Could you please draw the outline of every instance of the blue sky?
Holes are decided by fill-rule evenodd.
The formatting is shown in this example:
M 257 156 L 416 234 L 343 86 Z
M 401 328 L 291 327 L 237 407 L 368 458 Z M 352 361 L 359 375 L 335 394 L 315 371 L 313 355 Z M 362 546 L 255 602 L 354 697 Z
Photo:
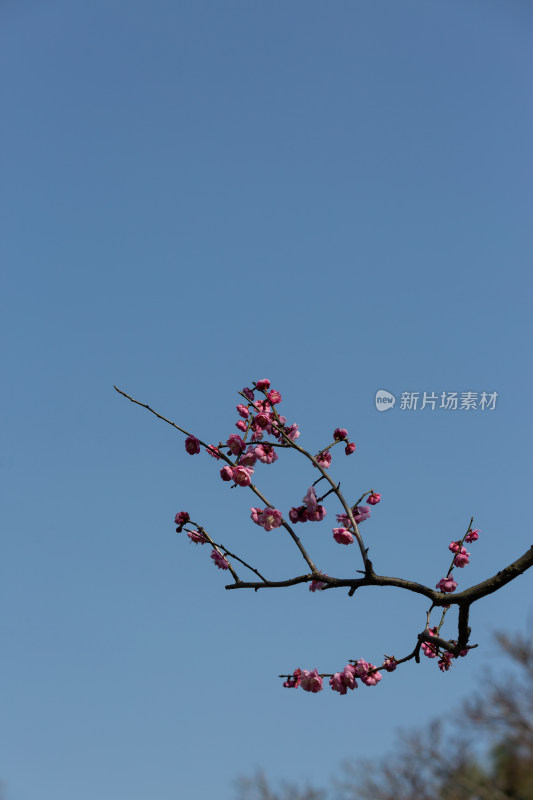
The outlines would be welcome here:
M 281 578 L 302 571 L 298 557 L 280 533 L 264 534 L 248 518 L 254 495 L 222 483 L 212 459 L 186 455 L 182 436 L 113 392 L 114 383 L 207 441 L 219 441 L 234 432 L 236 391 L 265 376 L 283 395 L 282 413 L 301 426 L 301 444 L 315 453 L 343 425 L 358 445 L 354 457 L 335 456 L 332 471 L 350 497 L 375 487 L 384 497 L 362 529 L 377 571 L 435 584 L 448 566 L 448 543 L 462 535 L 472 514 L 481 533 L 459 587 L 478 582 L 519 556 L 531 543 L 526 500 L 531 484 L 531 403 L 532 11 L 527 2 L 291 2 L 49 2 L 3 3 L 0 12 L 2 92 L 2 293 L 3 383 L 1 624 L 2 656 L 0 774 L 10 800 L 233 798 L 232 779 L 261 766 L 273 779 L 327 781 L 342 758 L 385 753 L 398 727 L 448 713 L 478 683 L 481 667 L 491 659 L 493 630 L 523 630 L 533 614 L 529 574 L 473 607 L 471 622 L 478 649 L 443 676 L 428 659 L 342 699 L 328 690 L 317 696 L 282 689 L 276 675 L 298 666 L 333 671 L 352 658 L 407 654 L 424 624 L 426 601 L 392 589 L 310 594 L 305 587 L 259 593 L 228 592 L 207 554 L 174 533 L 173 514 L 185 508 L 216 538 Z M 257 482 L 282 510 L 299 502 L 314 476 L 292 453 L 256 472 Z M 332 503 L 325 522 L 301 529 L 305 542 L 329 574 L 348 575 L 360 567 L 355 549 L 331 541 Z M 498 392 L 495 410 L 401 410 L 398 401 L 402 392 Z M 373 395 L 383 387 L 399 397 L 394 410 L 377 413 Z

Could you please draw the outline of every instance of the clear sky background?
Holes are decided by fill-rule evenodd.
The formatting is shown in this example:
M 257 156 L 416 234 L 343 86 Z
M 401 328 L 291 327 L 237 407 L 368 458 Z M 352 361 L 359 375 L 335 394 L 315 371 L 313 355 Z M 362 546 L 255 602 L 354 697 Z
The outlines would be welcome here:
M 426 658 L 346 697 L 284 690 L 276 676 L 298 666 L 334 672 L 353 657 L 378 662 L 384 654 L 407 655 L 424 625 L 427 600 L 390 589 L 310 594 L 306 586 L 254 593 L 224 591 L 227 576 L 214 567 L 207 552 L 174 533 L 173 516 L 184 508 L 219 540 L 280 579 L 303 571 L 304 564 L 283 533 L 266 534 L 248 519 L 253 494 L 221 483 L 214 460 L 186 455 L 182 436 L 113 392 L 114 383 L 209 442 L 233 434 L 238 389 L 266 376 L 283 395 L 282 413 L 301 426 L 301 444 L 313 452 L 331 441 L 333 427 L 346 426 L 358 449 L 351 458 L 335 453 L 331 471 L 351 499 L 374 487 L 384 498 L 362 527 L 377 571 L 434 585 L 449 566 L 448 543 L 464 534 L 471 515 L 482 533 L 468 568 L 456 571 L 460 588 L 479 582 L 518 557 L 530 545 L 531 413 L 532 5 L 525 0 L 333 2 L 149 2 L 4 0 L 0 6 L 1 160 L 2 489 L 0 774 L 9 800 L 232 799 L 232 779 L 261 766 L 273 778 L 326 782 L 343 757 L 382 755 L 392 743 L 395 728 L 453 712 L 491 660 L 493 630 L 523 631 L 533 614 L 530 574 L 474 606 L 471 619 L 477 649 L 444 675 Z M 381 387 L 392 392 L 498 392 L 495 410 L 375 410 L 374 394 Z M 257 468 L 257 483 L 284 512 L 299 501 L 316 475 L 289 452 L 274 466 Z M 301 526 L 300 532 L 323 571 L 347 577 L 361 567 L 355 550 L 332 542 L 333 502 L 323 523 Z

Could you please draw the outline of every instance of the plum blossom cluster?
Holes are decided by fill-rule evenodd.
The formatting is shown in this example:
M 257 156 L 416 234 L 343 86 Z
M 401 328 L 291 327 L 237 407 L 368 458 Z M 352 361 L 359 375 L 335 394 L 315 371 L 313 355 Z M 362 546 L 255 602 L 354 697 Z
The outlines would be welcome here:
M 358 686 L 357 680 L 368 686 L 376 686 L 382 678 L 379 668 L 391 672 L 395 670 L 397 665 L 396 660 L 392 657 L 385 656 L 385 660 L 380 668 L 362 659 L 348 663 L 342 670 L 331 675 L 325 674 L 319 674 L 316 668 L 312 671 L 297 669 L 290 675 L 280 677 L 287 677 L 282 686 L 286 688 L 296 688 L 300 687 L 305 691 L 316 693 L 323 689 L 323 679 L 329 676 L 329 684 L 332 690 L 337 692 L 341 695 L 346 695 L 349 690 L 355 690 Z
M 437 644 L 432 644 L 427 642 L 423 642 L 421 648 L 425 656 L 431 659 L 438 658 L 438 667 L 443 672 L 447 671 L 451 668 L 454 657 L 450 651 L 441 651 Z M 439 632 L 439 626 L 434 626 L 426 631 L 429 636 L 434 637 L 438 636 Z M 465 657 L 468 653 L 468 649 L 459 650 L 459 657 Z M 455 644 L 455 640 L 451 640 L 450 644 Z
M 451 565 L 446 576 L 440 579 L 436 586 L 438 590 L 444 593 L 453 593 L 457 587 L 457 583 L 453 578 L 452 573 L 453 567 L 462 568 L 469 564 L 470 552 L 469 554 L 463 544 L 465 542 L 470 543 L 476 541 L 479 537 L 479 530 L 471 530 L 471 524 L 468 530 L 464 537 L 458 541 L 452 541 L 449 546 L 449 550 L 454 554 Z
M 282 399 L 280 392 L 270 388 L 270 380 L 264 379 L 242 390 L 241 395 L 246 402 L 239 403 L 236 408 L 239 418 L 236 423 L 239 433 L 230 433 L 225 442 L 206 446 L 206 452 L 217 461 L 222 459 L 226 462 L 220 470 L 221 480 L 242 487 L 250 487 L 257 462 L 269 465 L 278 460 L 277 448 L 290 447 L 300 436 L 299 426 L 295 423 L 287 427 L 286 420 L 276 409 Z M 370 517 L 370 507 L 380 503 L 381 495 L 373 490 L 366 493 L 346 512 L 336 515 L 339 526 L 332 530 L 336 543 L 351 544 L 356 536 L 355 526 Z M 357 679 L 370 686 L 376 685 L 382 679 L 378 668 L 361 659 L 347 665 L 343 671 L 330 676 L 330 687 L 342 695 L 357 687 Z M 307 489 L 300 506 L 293 506 L 288 513 L 289 523 L 322 522 L 328 512 L 323 502 L 324 497 L 318 497 L 315 487 L 321 478 Z M 357 445 L 349 441 L 347 428 L 336 428 L 333 433 L 333 441 L 314 457 L 314 466 L 329 470 L 332 462 L 331 447 L 343 442 L 345 454 L 352 455 Z M 253 522 L 268 532 L 281 527 L 284 523 L 282 512 L 273 506 L 261 507 L 253 506 L 250 515 Z M 292 688 L 300 686 L 306 691 L 315 693 L 323 689 L 323 677 L 316 670 L 310 671 L 297 669 L 283 684 Z M 186 534 L 193 543 L 203 545 L 211 541 L 203 530 L 189 529 Z M 210 555 L 215 565 L 222 570 L 229 569 L 229 560 L 214 546 Z M 195 455 L 201 452 L 201 440 L 189 434 L 184 442 L 187 453 Z M 309 582 L 309 591 L 313 592 L 325 590 L 328 582 L 320 579 L 326 573 L 320 573 Z M 179 512 L 174 519 L 179 533 L 188 522 L 192 524 L 188 512 Z M 382 667 L 390 671 L 397 665 L 394 659 L 389 659 Z M 264 436 L 271 436 L 274 441 L 265 441 Z M 365 497 L 369 505 L 361 505 Z M 262 393 L 264 397 L 258 398 L 255 393 Z
M 269 465 L 279 460 L 275 447 L 287 447 L 287 443 L 294 442 L 300 435 L 299 426 L 295 423 L 287 425 L 287 419 L 278 413 L 276 407 L 282 400 L 281 393 L 275 389 L 271 389 L 269 379 L 262 379 L 253 384 L 253 388 L 244 387 L 241 394 L 246 403 L 239 403 L 236 408 L 239 418 L 235 425 L 241 433 L 229 435 L 225 444 L 221 441 L 216 445 L 212 444 L 205 447 L 206 452 L 216 460 L 224 459 L 227 464 L 220 469 L 220 478 L 237 486 L 247 487 L 251 485 L 256 462 Z M 201 441 L 193 435 L 187 435 L 185 442 L 186 453 L 194 455 L 201 453 Z M 265 436 L 273 436 L 274 442 L 263 441 Z M 256 397 L 257 392 L 262 393 L 263 397 Z
M 281 394 L 278 390 L 270 388 L 270 380 L 264 378 L 254 383 L 253 387 L 243 387 L 241 394 L 246 403 L 240 403 L 235 407 L 240 418 L 236 423 L 236 427 L 244 434 L 245 439 L 249 436 L 251 442 L 261 442 L 266 434 L 273 436 L 279 443 L 283 443 L 284 436 L 293 442 L 300 436 L 299 427 L 296 423 L 287 426 L 287 419 L 278 413 L 276 407 L 282 400 Z M 277 455 L 269 443 L 265 446 L 255 448 L 255 456 L 264 463 L 272 463 L 277 460 Z M 262 393 L 263 397 L 256 397 L 256 392 Z
M 318 464 L 325 469 L 329 469 L 332 462 L 332 456 L 329 449 L 339 442 L 345 442 L 345 447 L 344 451 L 346 455 L 350 455 L 354 453 L 356 449 L 355 443 L 349 442 L 347 429 L 343 428 L 336 428 L 333 433 L 333 442 L 318 453 L 315 457 Z
M 300 436 L 299 426 L 295 423 L 288 425 L 285 417 L 279 414 L 277 407 L 282 401 L 281 392 L 271 388 L 270 379 L 262 379 L 242 389 L 241 396 L 244 401 L 235 406 L 239 418 L 236 423 L 239 433 L 231 433 L 224 444 L 221 440 L 217 445 L 212 444 L 205 447 L 207 453 L 216 460 L 225 459 L 226 463 L 220 470 L 220 476 L 223 481 L 239 487 L 253 487 L 252 481 L 257 462 L 269 465 L 279 460 L 276 449 L 290 447 Z M 340 527 L 332 529 L 335 542 L 349 544 L 354 542 L 353 523 L 357 524 L 370 517 L 369 505 L 359 505 L 365 496 L 372 506 L 380 502 L 381 495 L 373 491 L 366 494 L 351 508 L 352 520 L 347 513 L 337 515 Z M 327 511 L 312 484 L 303 498 L 301 505 L 292 507 L 288 513 L 289 523 L 320 522 L 325 518 Z M 332 462 L 331 448 L 340 443 L 345 444 L 345 455 L 351 455 L 356 449 L 355 443 L 349 441 L 347 429 L 338 427 L 333 432 L 333 441 L 314 457 L 314 465 L 328 470 Z M 283 525 L 282 513 L 277 509 L 251 507 L 251 519 L 268 532 Z M 184 448 L 191 456 L 201 452 L 201 440 L 192 435 L 187 435 Z M 264 436 L 271 436 L 274 441 L 264 441 Z
M 465 621 L 465 596 L 467 605 L 466 622 L 470 603 L 482 595 L 477 586 L 471 600 L 468 590 L 456 598 L 442 597 L 454 593 L 458 586 L 453 571 L 470 565 L 470 554 L 466 546 L 479 539 L 479 531 L 472 529 L 472 520 L 463 538 L 450 543 L 451 563 L 447 572 L 433 588 L 375 574 L 358 526 L 369 519 L 382 498 L 380 493 L 373 490 L 364 492 L 356 502 L 346 500 L 330 474 L 335 447 L 340 445 L 346 455 L 354 454 L 357 445 L 349 439 L 347 428 L 334 428 L 331 442 L 313 455 L 301 446 L 299 424 L 291 423 L 279 412 L 282 394 L 265 378 L 243 388 L 236 409 L 236 432 L 230 433 L 216 444 L 207 444 L 143 404 L 138 403 L 185 434 L 185 450 L 190 455 L 198 455 L 204 450 L 214 460 L 220 462 L 219 474 L 224 483 L 251 489 L 262 504 L 250 508 L 251 521 L 266 532 L 279 531 L 279 535 L 290 535 L 306 563 L 306 573 L 287 580 L 268 580 L 255 568 L 220 544 L 215 543 L 204 529 L 192 520 L 187 510 L 178 512 L 174 520 L 178 534 L 184 531 L 194 545 L 211 545 L 210 559 L 217 568 L 232 575 L 235 583 L 227 585 L 227 589 L 289 586 L 305 583 L 311 593 L 319 593 L 327 588 L 348 587 L 350 597 L 360 586 L 379 585 L 398 586 L 424 594 L 432 600 L 425 626 L 412 653 L 401 659 L 387 655 L 379 667 L 363 659 L 351 660 L 340 672 L 328 673 L 298 669 L 283 677 L 286 688 L 300 688 L 309 693 L 321 692 L 326 677 L 331 689 L 341 695 L 346 695 L 360 684 L 376 687 L 385 672 L 393 672 L 400 664 L 415 657 L 418 662 L 420 649 L 429 659 L 436 659 L 440 670 L 447 673 L 455 658 L 467 655 L 469 631 Z M 302 522 L 323 522 L 328 513 L 325 502 L 330 495 L 343 507 L 335 509 L 336 525 L 330 529 L 336 544 L 358 546 L 365 569 L 351 571 L 346 578 L 332 578 L 316 566 L 299 534 Z M 283 449 L 293 449 L 310 461 L 318 477 L 307 490 L 300 503 L 283 512 L 261 494 L 253 482 L 256 472 L 281 460 Z M 454 604 L 460 604 L 463 616 L 459 624 L 459 640 L 443 640 L 439 634 L 447 611 Z M 518 574 L 533 565 L 533 555 L 526 554 L 516 561 Z M 242 581 L 236 571 L 235 563 L 255 573 L 254 581 Z M 434 607 L 443 608 L 442 620 L 430 628 L 429 617 Z M 499 572 L 491 581 L 498 581 Z M 139 402 L 117 390 L 134 402 Z
M 311 486 L 303 499 L 303 505 L 291 508 L 289 512 L 289 518 L 292 523 L 323 520 L 327 513 L 325 507 L 319 503 L 314 486 Z M 340 527 L 333 528 L 333 538 L 337 543 L 346 545 L 354 543 L 353 525 L 352 520 L 346 512 L 337 514 L 337 521 Z M 355 524 L 359 524 L 370 517 L 370 511 L 369 506 L 359 504 L 368 495 L 367 500 L 371 505 L 375 505 L 381 501 L 381 494 L 371 491 L 364 494 L 351 509 L 351 515 Z
M 271 388 L 270 380 L 265 378 L 253 383 L 252 387 L 244 387 L 240 393 L 244 402 L 237 403 L 236 410 L 239 418 L 235 424 L 240 434 L 230 434 L 224 445 L 221 440 L 217 446 L 213 444 L 205 446 L 206 452 L 216 460 L 224 459 L 227 463 L 219 472 L 222 480 L 238 486 L 247 487 L 251 485 L 255 465 L 257 461 L 266 464 L 273 464 L 279 458 L 276 448 L 290 447 L 300 436 L 299 426 L 296 422 L 288 425 L 286 418 L 278 412 L 277 407 L 282 401 L 281 392 Z M 315 465 L 328 470 L 333 460 L 330 450 L 337 443 L 345 443 L 345 455 L 351 455 L 356 449 L 355 443 L 349 441 L 347 428 L 336 428 L 333 433 L 333 442 L 318 453 L 315 457 Z M 187 435 L 185 442 L 186 452 L 195 456 L 201 452 L 202 441 L 193 435 Z M 317 521 L 318 517 L 309 516 L 309 508 L 300 506 L 301 513 L 299 518 L 291 521 Z M 271 436 L 274 441 L 264 441 L 264 436 Z
M 195 529 L 186 529 L 188 538 L 194 543 L 202 545 L 209 543 L 214 544 L 204 531 Z M 229 570 L 229 562 L 217 547 L 213 547 L 210 556 L 216 566 L 220 569 L 225 570 Z M 176 531 L 181 532 L 186 524 L 193 524 L 191 520 L 188 512 L 182 511 L 175 515 Z
M 347 513 L 336 514 L 339 527 L 333 528 L 333 538 L 338 544 L 348 545 L 353 543 L 355 539 L 353 531 L 353 525 L 352 520 Z M 381 499 L 381 494 L 371 491 L 363 495 L 351 509 L 351 515 L 353 522 L 357 525 L 369 518 L 371 514 L 369 506 L 365 505 L 361 505 L 362 500 L 368 495 L 367 502 L 373 506 L 378 504 Z
M 309 591 L 316 594 L 326 589 L 346 587 L 350 598 L 359 588 L 371 586 L 393 586 L 427 596 L 431 602 L 423 632 L 419 634 L 413 651 L 401 659 L 387 655 L 379 668 L 363 660 L 349 662 L 341 671 L 330 674 L 298 669 L 286 677 L 284 685 L 293 688 L 300 686 L 307 692 L 316 693 L 322 690 L 324 677 L 330 678 L 330 687 L 339 694 L 347 694 L 361 683 L 376 686 L 384 672 L 393 672 L 398 665 L 412 659 L 419 660 L 420 650 L 430 659 L 436 659 L 441 672 L 447 672 L 455 659 L 466 655 L 473 645 L 469 645 L 470 631 L 468 621 L 471 604 L 500 588 L 533 566 L 533 546 L 505 569 L 454 596 L 457 585 L 453 571 L 469 565 L 471 556 L 466 546 L 479 539 L 479 533 L 470 526 L 462 539 L 449 543 L 452 558 L 450 567 L 434 588 L 401 578 L 383 576 L 376 573 L 359 529 L 360 524 L 370 518 L 372 509 L 381 501 L 381 495 L 376 491 L 366 492 L 354 503 L 346 500 L 329 472 L 335 446 L 341 445 L 346 455 L 354 454 L 357 445 L 349 440 L 347 428 L 334 428 L 332 442 L 313 455 L 301 446 L 298 423 L 288 424 L 286 418 L 280 414 L 281 393 L 266 378 L 242 389 L 236 410 L 238 418 L 235 424 L 239 433 L 233 432 L 217 444 L 209 444 L 116 387 L 116 391 L 184 434 L 186 453 L 195 456 L 203 450 L 214 460 L 221 462 L 220 477 L 225 483 L 250 489 L 261 501 L 261 506 L 251 507 L 251 521 L 267 532 L 283 528 L 279 535 L 290 535 L 306 564 L 306 572 L 287 579 L 268 580 L 259 570 L 228 550 L 224 545 L 215 543 L 203 527 L 192 521 L 188 512 L 180 510 L 175 517 L 176 530 L 180 533 L 185 529 L 188 539 L 195 545 L 211 544 L 210 559 L 217 568 L 230 573 L 234 580 L 225 589 L 260 589 L 308 584 Z M 258 490 L 251 480 L 262 464 L 269 466 L 281 460 L 281 451 L 288 448 L 297 451 L 320 475 L 308 489 L 300 505 L 293 506 L 285 515 Z M 348 558 L 348 575 L 341 578 L 330 577 L 315 564 L 305 544 L 299 537 L 300 525 L 294 530 L 296 523 L 321 522 L 326 516 L 325 499 L 333 494 L 342 507 L 337 515 L 337 524 L 332 530 L 334 541 L 343 545 L 355 544 L 359 548 L 363 569 L 353 569 Z M 447 611 L 456 604 L 459 608 L 457 640 L 441 638 L 440 632 Z M 431 628 L 429 620 L 432 610 L 437 607 L 443 608 L 441 621 Z M 253 571 L 255 577 L 248 581 L 240 579 L 235 566 Z M 321 480 L 330 487 L 319 496 L 317 488 Z
M 469 564 L 470 554 L 464 546 L 464 542 L 471 543 L 479 539 L 479 529 L 472 530 L 472 521 L 467 531 L 461 540 L 453 541 L 449 544 L 449 549 L 453 554 L 452 562 L 446 575 L 440 579 L 436 585 L 436 589 L 446 594 L 452 594 L 457 588 L 458 583 L 454 580 L 452 572 L 454 567 L 463 568 Z M 421 648 L 425 656 L 431 659 L 439 657 L 438 664 L 440 670 L 444 672 L 451 668 L 454 657 L 450 651 L 443 651 L 436 645 L 426 641 L 422 643 Z M 431 628 L 426 627 L 426 634 L 431 637 L 438 637 L 447 611 L 449 607 L 445 605 L 440 624 Z M 467 655 L 468 649 L 460 650 L 458 656 L 463 657 Z
M 312 521 L 322 521 L 327 514 L 325 507 L 319 503 L 314 486 L 311 486 L 302 500 L 303 505 L 296 507 L 292 507 L 289 512 L 289 517 L 292 523 Z
M 246 487 L 251 485 L 251 481 L 254 471 L 252 468 L 241 465 L 233 466 L 229 466 L 227 465 L 220 470 L 220 474 L 223 481 L 231 481 L 236 485 Z

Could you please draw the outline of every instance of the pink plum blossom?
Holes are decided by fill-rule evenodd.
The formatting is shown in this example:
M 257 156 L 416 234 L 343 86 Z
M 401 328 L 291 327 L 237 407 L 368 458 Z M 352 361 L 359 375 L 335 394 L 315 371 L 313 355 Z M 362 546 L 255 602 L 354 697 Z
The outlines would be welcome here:
M 354 666 L 354 672 L 355 676 L 361 678 L 366 675 L 370 668 L 371 670 L 371 665 L 363 659 L 359 659 Z
M 324 451 L 317 454 L 315 457 L 319 465 L 325 469 L 327 469 L 331 466 L 332 458 L 330 451 Z
M 244 433 L 247 429 L 247 424 L 241 419 L 242 420 L 238 420 L 235 424 L 236 427 Z
M 455 553 L 459 551 L 461 547 L 460 542 L 458 541 L 452 541 L 449 546 L 449 550 Z
M 322 521 L 326 515 L 327 511 L 323 505 L 318 505 L 314 511 L 307 511 L 307 517 L 309 521 Z
M 299 425 L 294 422 L 292 425 L 285 429 L 285 433 L 288 438 L 294 441 L 300 436 Z
M 312 672 L 305 670 L 302 671 L 300 684 L 302 689 L 309 692 L 316 693 L 323 689 L 323 679 L 318 673 L 316 667 Z
M 444 672 L 449 670 L 452 665 L 453 655 L 449 652 L 445 652 L 442 656 L 438 663 L 439 669 Z
M 298 667 L 293 673 L 293 675 L 288 678 L 282 685 L 286 688 L 296 688 L 300 685 L 302 672 Z
M 238 465 L 233 468 L 232 473 L 232 477 L 234 482 L 239 486 L 245 487 L 250 486 L 251 482 L 251 478 L 254 472 L 253 468 Z
M 313 486 L 310 486 L 306 494 L 302 499 L 307 511 L 315 511 L 318 505 L 317 500 L 316 492 Z
M 309 587 L 309 591 L 313 592 L 320 591 L 324 590 L 326 588 L 327 584 L 326 582 L 320 581 L 319 579 L 315 579 L 310 583 Z
M 206 448 L 206 452 L 212 457 L 217 460 L 220 460 L 220 452 L 218 448 L 214 445 L 210 445 Z
M 347 529 L 343 528 L 333 528 L 333 537 L 337 543 L 346 545 L 351 544 L 354 540 L 353 535 Z
M 245 406 L 242 404 L 237 404 L 236 409 L 239 414 L 243 419 L 247 419 L 249 415 L 249 409 Z
M 251 518 L 254 522 L 255 524 L 260 525 L 259 518 L 263 511 L 263 509 L 254 507 L 252 507 L 251 510 Z
M 229 563 L 217 550 L 213 549 L 210 555 L 216 565 L 220 569 L 225 570 L 229 570 Z
M 238 456 L 245 450 L 245 446 L 244 442 L 241 437 L 237 434 L 231 434 L 226 443 L 230 451 L 233 455 Z
M 256 386 L 259 391 L 267 391 L 270 387 L 270 380 L 266 379 L 263 379 L 256 382 Z
M 326 510 L 324 506 L 318 504 L 315 490 L 313 486 L 311 486 L 304 497 L 303 502 L 306 508 L 306 519 L 310 521 L 321 521 L 326 515 Z
M 389 657 L 385 656 L 385 659 L 382 668 L 388 672 L 392 672 L 396 670 L 397 666 L 397 662 L 395 658 L 393 657 Z
M 275 461 L 278 460 L 278 456 L 275 451 L 274 447 L 271 444 L 266 443 L 258 445 L 255 449 L 254 452 L 256 456 L 262 463 L 271 464 Z
M 329 683 L 333 691 L 337 691 L 342 695 L 347 695 L 347 688 L 342 679 L 341 673 L 336 673 L 330 678 Z
M 344 513 L 340 514 L 337 514 L 337 520 L 340 525 L 346 528 L 352 527 L 351 526 L 351 522 L 348 515 Z
M 354 666 L 354 672 L 355 676 L 360 678 L 362 682 L 369 686 L 374 686 L 381 680 L 382 676 L 376 669 L 375 665 L 365 661 L 364 659 L 359 659 Z
M 453 562 L 456 567 L 461 568 L 469 564 L 470 553 L 467 552 L 465 547 L 461 547 L 460 551 L 455 555 Z
M 342 673 L 341 672 L 343 682 L 346 687 L 353 690 L 353 689 L 358 687 L 355 679 L 356 675 L 355 668 L 352 664 L 345 665 L 345 667 Z
M 304 522 L 308 521 L 307 509 L 303 506 L 291 508 L 289 512 L 289 518 L 292 523 L 300 522 Z
M 375 492 L 371 492 L 371 493 L 366 501 L 372 505 L 375 505 L 379 503 L 381 499 L 381 494 Z
M 345 454 L 348 455 L 355 453 L 356 447 L 355 443 L 347 443 L 346 447 L 345 448 Z
M 255 453 L 255 448 L 250 444 L 246 451 L 239 459 L 239 465 L 249 467 L 253 467 L 257 461 L 257 457 Z
M 353 510 L 354 521 L 358 524 L 363 521 L 370 517 L 370 510 L 368 506 L 356 506 Z
M 270 425 L 270 415 L 266 412 L 260 412 L 255 416 L 254 421 L 254 426 L 263 429 L 267 429 Z
M 186 534 L 193 542 L 202 544 L 202 545 L 208 542 L 207 538 L 201 533 L 197 531 L 190 531 Z
M 341 441 L 346 439 L 348 435 L 347 429 L 343 428 L 336 428 L 333 434 L 333 437 L 335 441 Z
M 268 393 L 268 399 L 269 401 L 272 405 L 281 403 L 282 398 L 280 392 L 276 390 L 270 390 Z
M 335 673 L 330 679 L 329 684 L 334 691 L 338 691 L 341 695 L 345 695 L 348 689 L 354 690 L 353 689 L 357 688 L 357 683 L 355 679 L 355 668 L 349 663 L 342 672 Z
M 375 686 L 382 678 L 381 672 L 377 671 L 369 672 L 365 675 L 361 676 L 361 680 L 365 685 L 370 686 Z M 370 670 L 375 670 L 375 666 L 371 664 L 369 666 Z
M 247 387 L 244 387 L 242 391 L 242 392 L 250 402 L 253 402 L 254 398 L 254 391 Z
M 466 535 L 465 540 L 468 543 L 475 541 L 479 538 L 479 533 L 478 529 L 474 529 L 476 530 L 471 531 Z
M 181 532 L 184 526 L 190 519 L 189 512 L 182 511 L 176 514 L 174 522 L 178 526 L 176 530 L 177 532 Z
M 426 657 L 431 659 L 436 657 L 436 650 L 435 646 L 430 644 L 424 641 L 421 646 L 421 647 Z M 435 636 L 437 633 L 437 626 L 427 629 L 427 633 L 431 636 Z
M 430 658 L 434 658 L 436 657 L 436 653 L 434 647 L 425 642 L 423 642 L 421 647 L 426 657 Z
M 200 453 L 200 441 L 194 436 L 191 435 L 186 438 L 185 443 L 185 448 L 187 452 L 191 455 Z
M 262 512 L 258 519 L 259 524 L 268 532 L 281 526 L 282 518 L 281 510 L 270 508 L 265 508 Z
M 447 577 L 443 577 L 435 587 L 444 593 L 450 593 L 454 592 L 457 587 L 457 583 L 453 579 L 451 573 Z
M 225 465 L 220 471 L 220 475 L 223 481 L 232 481 L 233 479 L 233 469 L 229 465 Z

